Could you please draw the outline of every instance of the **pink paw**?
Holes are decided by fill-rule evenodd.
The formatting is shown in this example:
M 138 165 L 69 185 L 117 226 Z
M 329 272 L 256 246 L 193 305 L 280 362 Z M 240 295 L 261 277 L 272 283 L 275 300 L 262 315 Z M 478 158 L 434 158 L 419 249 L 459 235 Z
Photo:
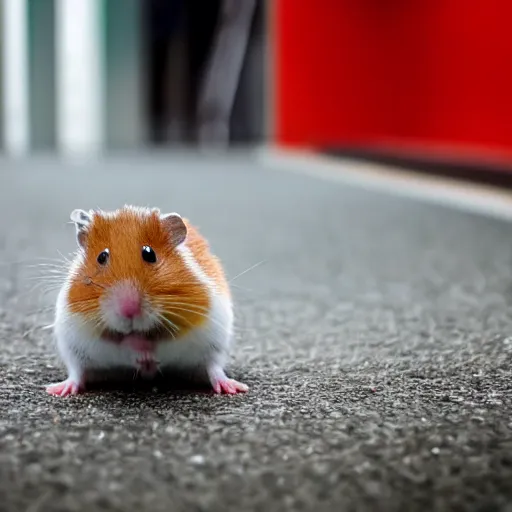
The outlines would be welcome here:
M 46 390 L 50 395 L 64 397 L 71 395 L 75 395 L 79 394 L 82 390 L 81 386 L 73 380 L 67 379 L 61 382 L 49 385 Z
M 159 367 L 157 361 L 148 356 L 143 356 L 136 361 L 138 368 L 138 370 L 143 377 L 151 377 L 155 376 L 158 371 Z
M 225 378 L 217 380 L 213 383 L 213 388 L 215 392 L 219 394 L 223 393 L 230 394 L 244 393 L 248 391 L 248 386 L 233 379 Z

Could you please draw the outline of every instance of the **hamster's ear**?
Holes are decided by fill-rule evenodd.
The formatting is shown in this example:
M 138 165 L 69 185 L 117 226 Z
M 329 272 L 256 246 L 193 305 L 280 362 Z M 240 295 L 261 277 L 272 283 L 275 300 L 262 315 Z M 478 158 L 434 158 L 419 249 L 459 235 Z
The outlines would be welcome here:
M 187 229 L 185 224 L 182 218 L 179 214 L 175 213 L 161 214 L 160 218 L 163 224 L 169 233 L 170 237 L 171 244 L 175 247 L 179 245 L 185 241 L 187 234 Z
M 86 238 L 88 229 L 92 220 L 92 217 L 90 213 L 80 209 L 76 209 L 71 212 L 70 217 L 71 221 L 74 222 L 76 229 L 76 234 L 78 245 L 83 248 L 85 245 Z

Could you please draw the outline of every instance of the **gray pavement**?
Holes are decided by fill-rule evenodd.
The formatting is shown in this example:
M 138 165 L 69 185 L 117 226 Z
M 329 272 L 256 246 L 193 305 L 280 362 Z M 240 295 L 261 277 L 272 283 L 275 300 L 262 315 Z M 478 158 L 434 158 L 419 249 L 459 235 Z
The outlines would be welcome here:
M 242 154 L 226 158 L 177 156 L 171 157 L 113 157 L 102 164 L 62 165 L 44 157 L 26 163 L 0 162 L 0 511 L 8 511 L 277 511 L 512 511 L 512 337 L 512 249 L 510 225 L 499 221 L 292 174 L 263 169 Z M 251 386 L 249 395 L 228 397 L 176 389 L 147 389 L 134 384 L 65 400 L 46 396 L 43 385 L 66 376 L 53 351 L 51 333 L 41 328 L 47 323 L 56 291 L 51 281 L 31 279 L 45 272 L 30 265 L 74 251 L 74 233 L 67 221 L 72 208 L 113 208 L 126 203 L 148 204 L 183 213 L 201 227 L 232 278 L 258 262 L 265 262 L 234 281 L 237 306 L 237 343 L 230 372 Z

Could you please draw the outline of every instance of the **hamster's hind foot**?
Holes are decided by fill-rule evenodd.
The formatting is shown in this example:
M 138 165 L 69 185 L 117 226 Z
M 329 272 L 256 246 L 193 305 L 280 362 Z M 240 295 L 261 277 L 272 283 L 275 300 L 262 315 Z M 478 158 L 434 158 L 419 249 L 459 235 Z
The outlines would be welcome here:
M 64 381 L 47 386 L 46 390 L 48 394 L 55 396 L 64 397 L 71 395 L 75 395 L 79 394 L 83 392 L 83 386 L 71 379 L 66 379 Z
M 214 365 L 208 371 L 208 375 L 212 386 L 215 393 L 220 394 L 224 393 L 227 394 L 233 394 L 244 393 L 249 390 L 248 386 L 244 384 L 233 379 L 227 377 L 224 371 L 220 366 Z

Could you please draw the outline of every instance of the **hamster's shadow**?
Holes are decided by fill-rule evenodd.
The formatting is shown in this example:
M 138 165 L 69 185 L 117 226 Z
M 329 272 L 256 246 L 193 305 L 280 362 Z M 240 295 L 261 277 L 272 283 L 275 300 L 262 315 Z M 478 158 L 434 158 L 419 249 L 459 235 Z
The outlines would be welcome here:
M 162 394 L 178 396 L 184 396 L 192 394 L 213 394 L 212 388 L 208 381 L 206 375 L 199 375 L 193 378 L 188 374 L 182 374 L 174 372 L 172 374 L 164 372 L 158 374 L 150 379 L 145 378 L 130 371 L 115 371 L 107 373 L 95 373 L 88 384 L 86 393 L 92 393 L 97 394 L 106 392 L 126 395 L 141 394 L 162 395 Z M 236 374 L 232 378 L 239 378 Z

